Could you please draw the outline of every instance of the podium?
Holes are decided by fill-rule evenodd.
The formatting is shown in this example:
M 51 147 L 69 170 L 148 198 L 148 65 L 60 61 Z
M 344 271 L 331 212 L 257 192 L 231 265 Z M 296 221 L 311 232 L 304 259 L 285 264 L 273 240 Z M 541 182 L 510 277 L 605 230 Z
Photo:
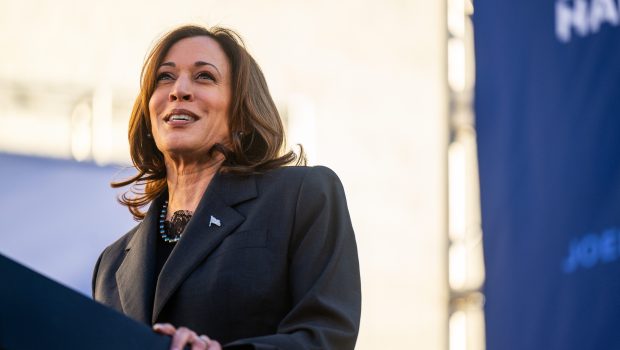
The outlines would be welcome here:
M 130 350 L 140 349 L 169 350 L 171 337 L 154 333 L 150 327 L 133 320 L 114 310 L 94 301 L 87 297 L 45 277 L 0 254 L 0 350 L 59 349 L 82 349 L 101 350 L 105 349 Z

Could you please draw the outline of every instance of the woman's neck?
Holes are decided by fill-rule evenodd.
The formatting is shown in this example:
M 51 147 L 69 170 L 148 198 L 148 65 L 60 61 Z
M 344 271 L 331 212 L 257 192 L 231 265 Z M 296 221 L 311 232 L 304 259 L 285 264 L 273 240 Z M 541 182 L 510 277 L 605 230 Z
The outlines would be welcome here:
M 186 210 L 194 212 L 209 184 L 221 166 L 224 157 L 220 157 L 220 159 L 212 159 L 207 162 L 186 162 L 169 158 L 165 159 L 167 175 L 168 197 L 168 219 L 175 211 L 182 210 Z

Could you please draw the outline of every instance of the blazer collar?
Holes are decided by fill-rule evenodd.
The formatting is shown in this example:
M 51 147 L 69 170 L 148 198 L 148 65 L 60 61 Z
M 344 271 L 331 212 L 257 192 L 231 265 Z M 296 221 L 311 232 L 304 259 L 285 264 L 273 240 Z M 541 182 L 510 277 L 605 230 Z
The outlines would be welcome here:
M 211 181 L 192 218 L 185 229 L 182 237 L 163 266 L 155 287 L 153 310 L 151 322 L 154 323 L 167 301 L 194 269 L 210 254 L 215 250 L 220 243 L 244 221 L 245 217 L 232 207 L 238 204 L 254 198 L 258 195 L 254 176 L 239 176 L 218 173 Z M 154 237 L 158 231 L 154 230 L 149 234 Z M 157 213 L 150 213 L 157 217 Z
M 155 281 L 154 271 L 155 267 L 155 251 L 157 235 L 156 236 L 159 210 L 161 206 L 161 198 L 157 198 L 152 204 L 148 210 L 144 220 L 139 224 L 135 233 L 125 248 L 125 258 L 116 273 L 116 278 L 121 305 L 124 313 L 132 318 L 145 323 L 149 323 L 152 315 L 153 292 L 153 288 Z

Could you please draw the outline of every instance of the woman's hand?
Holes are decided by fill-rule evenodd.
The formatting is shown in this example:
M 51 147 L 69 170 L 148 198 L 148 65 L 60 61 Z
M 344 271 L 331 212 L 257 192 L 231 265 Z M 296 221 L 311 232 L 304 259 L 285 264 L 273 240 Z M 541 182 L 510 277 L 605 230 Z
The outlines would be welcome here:
M 153 325 L 153 330 L 158 333 L 172 336 L 171 350 L 182 350 L 187 345 L 191 345 L 191 350 L 222 350 L 221 345 L 216 341 L 211 339 L 205 335 L 198 336 L 194 331 L 184 327 L 176 328 L 173 325 L 166 323 L 157 324 Z

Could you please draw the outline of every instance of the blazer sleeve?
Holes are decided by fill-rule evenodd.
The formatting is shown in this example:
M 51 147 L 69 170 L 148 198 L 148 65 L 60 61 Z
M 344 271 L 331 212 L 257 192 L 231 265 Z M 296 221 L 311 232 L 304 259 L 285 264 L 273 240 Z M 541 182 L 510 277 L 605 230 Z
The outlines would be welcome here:
M 277 334 L 239 340 L 225 346 L 226 349 L 292 349 L 354 349 L 359 327 L 361 308 L 361 292 L 359 266 L 356 243 L 342 185 L 336 174 L 326 167 L 312 167 L 306 174 L 299 189 L 294 225 L 289 248 L 289 280 L 292 302 L 292 308 L 279 325 Z
M 100 264 L 105 250 L 104 250 L 99 256 L 94 267 L 92 277 L 91 287 L 92 295 L 92 299 L 96 301 L 96 294 L 95 296 L 97 278 Z

